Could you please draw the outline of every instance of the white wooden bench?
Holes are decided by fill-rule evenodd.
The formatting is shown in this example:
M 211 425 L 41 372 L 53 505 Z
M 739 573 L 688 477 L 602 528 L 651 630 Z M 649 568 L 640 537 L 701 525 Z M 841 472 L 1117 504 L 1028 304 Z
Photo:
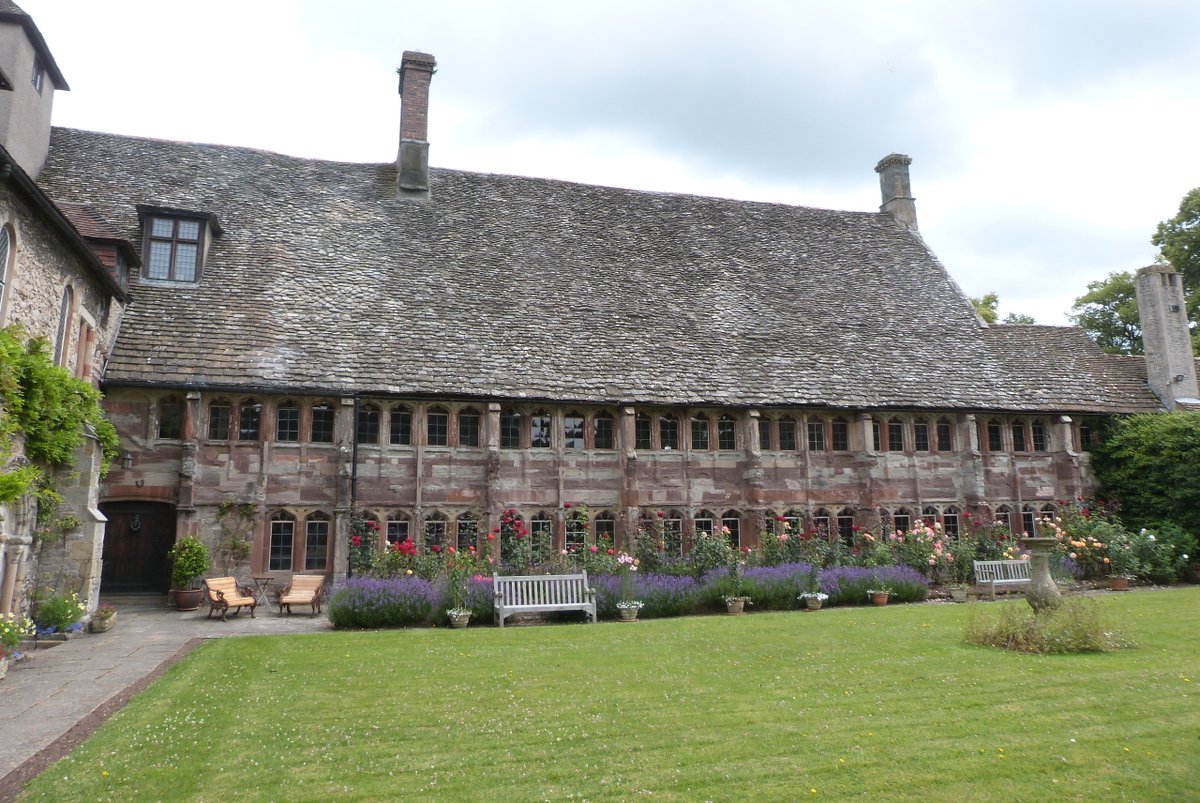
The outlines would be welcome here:
M 503 628 L 506 619 L 516 613 L 570 611 L 584 611 L 593 624 L 597 619 L 596 590 L 589 587 L 586 572 L 577 574 L 525 576 L 511 576 L 493 575 L 494 610 L 497 624 Z
M 1031 583 L 1030 570 L 1030 560 L 993 560 L 991 561 L 973 561 L 975 580 L 978 585 L 990 587 L 991 599 L 996 599 L 996 586 L 1009 587 L 1027 586 Z

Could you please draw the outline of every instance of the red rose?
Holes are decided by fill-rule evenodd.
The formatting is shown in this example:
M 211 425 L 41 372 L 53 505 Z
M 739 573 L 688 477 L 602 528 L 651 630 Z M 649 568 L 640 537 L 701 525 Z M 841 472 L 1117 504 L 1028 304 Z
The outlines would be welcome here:
M 441 546 L 437 545 L 433 545 L 432 547 L 431 545 L 431 551 L 435 553 L 440 553 L 441 551 Z
M 494 540 L 495 538 L 495 534 L 493 533 L 489 533 L 487 537 L 487 540 Z
M 353 535 L 351 539 L 352 545 L 356 547 L 361 546 L 361 537 L 357 535 Z
M 657 517 L 661 518 L 665 515 L 663 511 L 657 511 L 656 514 Z
M 454 554 L 456 553 L 456 549 L 454 546 L 450 546 L 448 549 L 449 554 Z
M 614 550 L 610 548 L 610 549 L 607 550 L 607 554 L 609 555 L 613 555 L 615 554 Z
M 567 502 L 565 503 L 564 504 L 564 508 L 568 509 L 572 507 L 572 503 Z
M 593 553 L 593 554 L 597 552 L 598 548 L 594 545 L 593 545 L 589 547 L 589 552 Z

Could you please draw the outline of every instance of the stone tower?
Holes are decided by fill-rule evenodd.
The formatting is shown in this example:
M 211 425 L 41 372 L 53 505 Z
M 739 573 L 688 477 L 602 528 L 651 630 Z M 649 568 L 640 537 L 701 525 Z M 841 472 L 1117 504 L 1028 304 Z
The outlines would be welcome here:
M 1169 410 L 1173 410 L 1180 406 L 1200 406 L 1200 396 L 1181 276 L 1169 265 L 1157 264 L 1137 270 L 1136 291 L 1149 386 Z
M 0 0 L 0 143 L 29 176 L 36 179 L 45 161 L 49 146 L 51 115 L 54 91 L 69 89 L 40 32 L 29 15 L 9 0 Z

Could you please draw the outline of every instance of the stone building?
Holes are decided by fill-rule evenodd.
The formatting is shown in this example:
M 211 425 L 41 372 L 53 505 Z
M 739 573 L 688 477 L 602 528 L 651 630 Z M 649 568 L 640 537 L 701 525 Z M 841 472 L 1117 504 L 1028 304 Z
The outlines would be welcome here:
M 965 514 L 1004 517 L 1019 531 L 1060 500 L 1091 492 L 1088 446 L 1097 422 L 1105 416 L 1164 409 L 1142 359 L 1107 357 L 1076 327 L 985 325 L 919 234 L 906 155 L 880 160 L 881 210 L 863 213 L 620 189 L 429 167 L 426 121 L 434 58 L 409 51 L 400 70 L 401 128 L 396 162 L 348 165 L 258 151 L 53 128 L 39 184 L 64 210 L 83 203 L 116 243 L 132 242 L 144 265 L 129 269 L 134 295 L 102 374 L 106 403 L 131 459 L 111 472 L 99 493 L 108 522 L 103 580 L 114 587 L 166 588 L 166 551 L 178 535 L 195 534 L 216 544 L 222 502 L 249 510 L 252 572 L 346 572 L 349 518 L 359 508 L 381 523 L 381 538 L 425 544 L 476 543 L 512 507 L 554 548 L 631 535 L 645 520 L 662 521 L 669 550 L 685 550 L 697 531 L 725 527 L 746 547 L 776 515 L 843 536 L 854 526 L 900 527 L 933 516 L 953 531 Z M 1190 351 L 1163 363 L 1196 379 Z M 584 502 L 591 520 L 580 526 L 567 512 Z
M 12 4 L 0 1 L 0 327 L 18 323 L 29 336 L 43 337 L 52 345 L 55 362 L 79 378 L 98 382 L 127 298 L 127 268 L 139 264 L 136 252 L 93 216 L 87 204 L 55 204 L 35 180 L 46 157 L 50 114 L 54 92 L 68 87 L 31 19 Z M 94 439 L 88 440 L 72 464 L 57 473 L 54 484 L 64 497 L 58 515 L 81 522 L 50 544 L 35 537 L 38 510 L 31 496 L 0 506 L 0 613 L 20 608 L 34 586 L 76 592 L 94 604 L 99 588 L 104 519 L 98 508 L 100 455 Z M 25 461 L 20 438 L 9 444 L 8 467 Z

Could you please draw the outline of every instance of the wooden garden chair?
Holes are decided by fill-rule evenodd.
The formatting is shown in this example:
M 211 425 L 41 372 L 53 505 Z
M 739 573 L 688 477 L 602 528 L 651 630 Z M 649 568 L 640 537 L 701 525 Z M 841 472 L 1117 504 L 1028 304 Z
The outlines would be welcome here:
M 220 578 L 209 578 L 204 581 L 205 591 L 205 596 L 210 606 L 207 618 L 211 618 L 214 611 L 220 610 L 222 621 L 226 621 L 228 612 L 232 607 L 235 616 L 244 607 L 249 607 L 252 619 L 258 603 L 253 594 L 253 590 L 248 587 L 240 586 L 234 577 L 222 577 Z
M 298 574 L 293 576 L 288 586 L 284 588 L 280 595 L 279 602 L 281 607 L 290 616 L 292 605 L 311 605 L 313 616 L 321 612 L 321 604 L 325 577 L 321 575 Z

